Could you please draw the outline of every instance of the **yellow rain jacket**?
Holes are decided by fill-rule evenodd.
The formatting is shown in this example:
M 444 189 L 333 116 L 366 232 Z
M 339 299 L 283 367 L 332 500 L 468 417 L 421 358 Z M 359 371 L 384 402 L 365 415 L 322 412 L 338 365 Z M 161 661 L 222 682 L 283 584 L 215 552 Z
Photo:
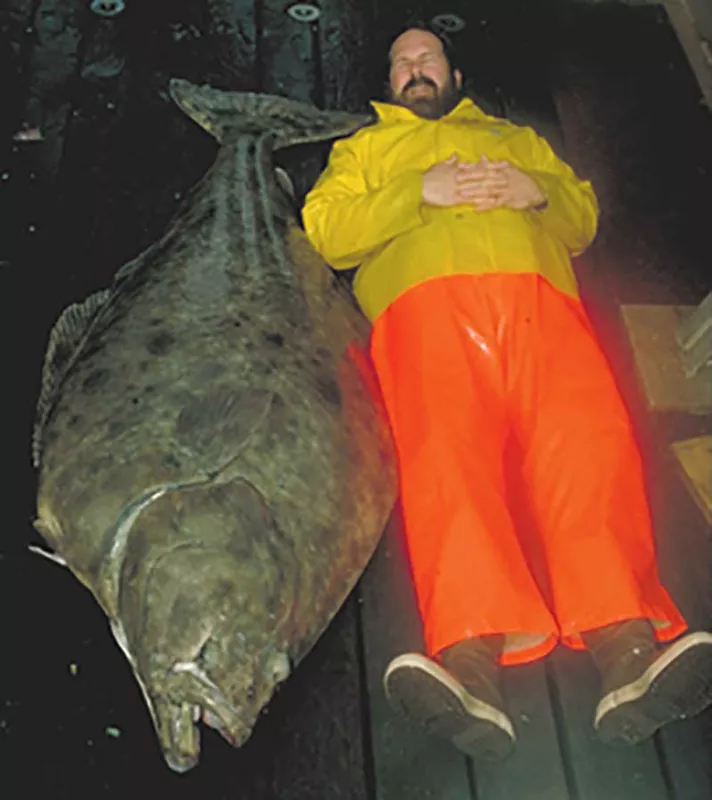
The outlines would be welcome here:
M 466 97 L 449 114 L 438 120 L 424 120 L 402 106 L 373 102 L 379 121 L 334 144 L 327 167 L 306 199 L 302 214 L 306 232 L 314 248 L 337 270 L 358 266 L 353 289 L 365 314 L 373 321 L 402 293 L 421 282 L 449 274 L 516 273 L 540 273 L 562 292 L 575 296 L 579 295 L 569 256 L 580 253 L 591 243 L 597 228 L 598 205 L 590 182 L 579 180 L 574 173 L 533 130 L 484 113 Z M 443 209 L 422 202 L 422 180 L 425 170 L 455 153 L 463 160 L 476 161 L 484 154 L 491 160 L 507 160 L 533 177 L 549 202 L 544 211 L 497 209 L 479 212 L 466 203 Z

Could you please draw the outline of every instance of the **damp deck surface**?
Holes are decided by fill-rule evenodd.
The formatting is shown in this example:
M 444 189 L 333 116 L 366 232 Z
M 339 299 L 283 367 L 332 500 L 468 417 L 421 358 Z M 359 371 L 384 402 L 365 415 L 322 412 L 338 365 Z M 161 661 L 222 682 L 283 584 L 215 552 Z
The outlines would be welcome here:
M 375 800 L 647 800 L 708 800 L 712 795 L 712 713 L 708 711 L 691 720 L 671 725 L 638 747 L 614 748 L 598 743 L 591 725 L 598 696 L 598 678 L 589 655 L 560 647 L 542 661 L 506 669 L 504 690 L 519 741 L 512 756 L 498 764 L 479 765 L 463 756 L 447 743 L 435 740 L 406 725 L 388 706 L 382 687 L 382 675 L 390 659 L 405 651 L 423 652 L 422 633 L 414 610 L 415 600 L 410 583 L 403 542 L 399 530 L 394 526 L 385 537 L 360 587 L 362 602 L 364 654 L 371 729 Z

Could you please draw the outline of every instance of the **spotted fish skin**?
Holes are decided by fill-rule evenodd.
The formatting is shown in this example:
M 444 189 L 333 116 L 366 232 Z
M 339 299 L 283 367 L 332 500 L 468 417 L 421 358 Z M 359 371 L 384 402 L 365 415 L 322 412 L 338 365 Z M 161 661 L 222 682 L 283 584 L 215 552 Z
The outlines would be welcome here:
M 244 743 L 275 687 L 312 647 L 360 576 L 384 528 L 396 497 L 396 478 L 392 445 L 379 395 L 366 358 L 369 327 L 300 229 L 292 199 L 276 178 L 271 156 L 275 148 L 345 135 L 368 123 L 368 118 L 317 109 L 274 96 L 223 92 L 174 80 L 170 91 L 180 107 L 221 142 L 214 165 L 189 195 L 162 238 L 117 273 L 111 287 L 64 311 L 49 338 L 32 448 L 39 474 L 36 529 L 101 605 L 143 691 L 167 765 L 180 772 L 199 761 L 199 718 L 216 728 L 235 746 Z

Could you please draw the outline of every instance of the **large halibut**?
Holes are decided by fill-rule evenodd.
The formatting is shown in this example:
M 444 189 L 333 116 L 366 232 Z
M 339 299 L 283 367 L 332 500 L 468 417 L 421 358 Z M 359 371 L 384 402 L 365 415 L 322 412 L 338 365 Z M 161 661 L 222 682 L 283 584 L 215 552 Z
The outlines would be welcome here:
M 195 187 L 160 240 L 118 271 L 110 288 L 66 309 L 52 330 L 45 360 L 33 445 L 39 476 L 37 528 L 56 554 L 97 599 L 142 688 L 168 765 L 179 772 L 192 768 L 199 758 L 198 720 L 202 719 L 235 745 L 244 743 L 275 687 L 306 654 L 338 610 L 374 551 L 395 500 L 396 476 L 391 440 L 377 389 L 365 356 L 370 326 L 340 288 L 299 227 L 293 202 L 276 177 L 271 155 L 276 148 L 348 134 L 369 121 L 367 117 L 324 111 L 276 96 L 225 92 L 172 80 L 170 90 L 178 105 L 219 140 L 220 147 L 213 167 Z

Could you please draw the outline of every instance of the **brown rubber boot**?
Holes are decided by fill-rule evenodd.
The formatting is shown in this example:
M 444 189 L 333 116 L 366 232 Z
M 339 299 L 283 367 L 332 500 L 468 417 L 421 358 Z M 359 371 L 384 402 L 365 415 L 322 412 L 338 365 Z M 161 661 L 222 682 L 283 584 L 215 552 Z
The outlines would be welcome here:
M 712 634 L 704 632 L 689 633 L 665 648 L 658 648 L 650 622 L 639 618 L 581 634 L 602 678 L 602 694 L 595 713 L 594 726 L 601 741 L 616 745 L 632 745 L 647 739 L 665 724 L 696 715 L 712 703 Z
M 432 735 L 449 740 L 462 752 L 470 757 L 491 760 L 499 760 L 509 755 L 516 740 L 513 724 L 506 711 L 499 685 L 498 655 L 501 649 L 502 637 L 484 637 L 464 640 L 443 651 L 439 659 L 441 664 L 420 654 L 407 653 L 391 661 L 384 674 L 384 687 L 389 701 L 396 711 Z

